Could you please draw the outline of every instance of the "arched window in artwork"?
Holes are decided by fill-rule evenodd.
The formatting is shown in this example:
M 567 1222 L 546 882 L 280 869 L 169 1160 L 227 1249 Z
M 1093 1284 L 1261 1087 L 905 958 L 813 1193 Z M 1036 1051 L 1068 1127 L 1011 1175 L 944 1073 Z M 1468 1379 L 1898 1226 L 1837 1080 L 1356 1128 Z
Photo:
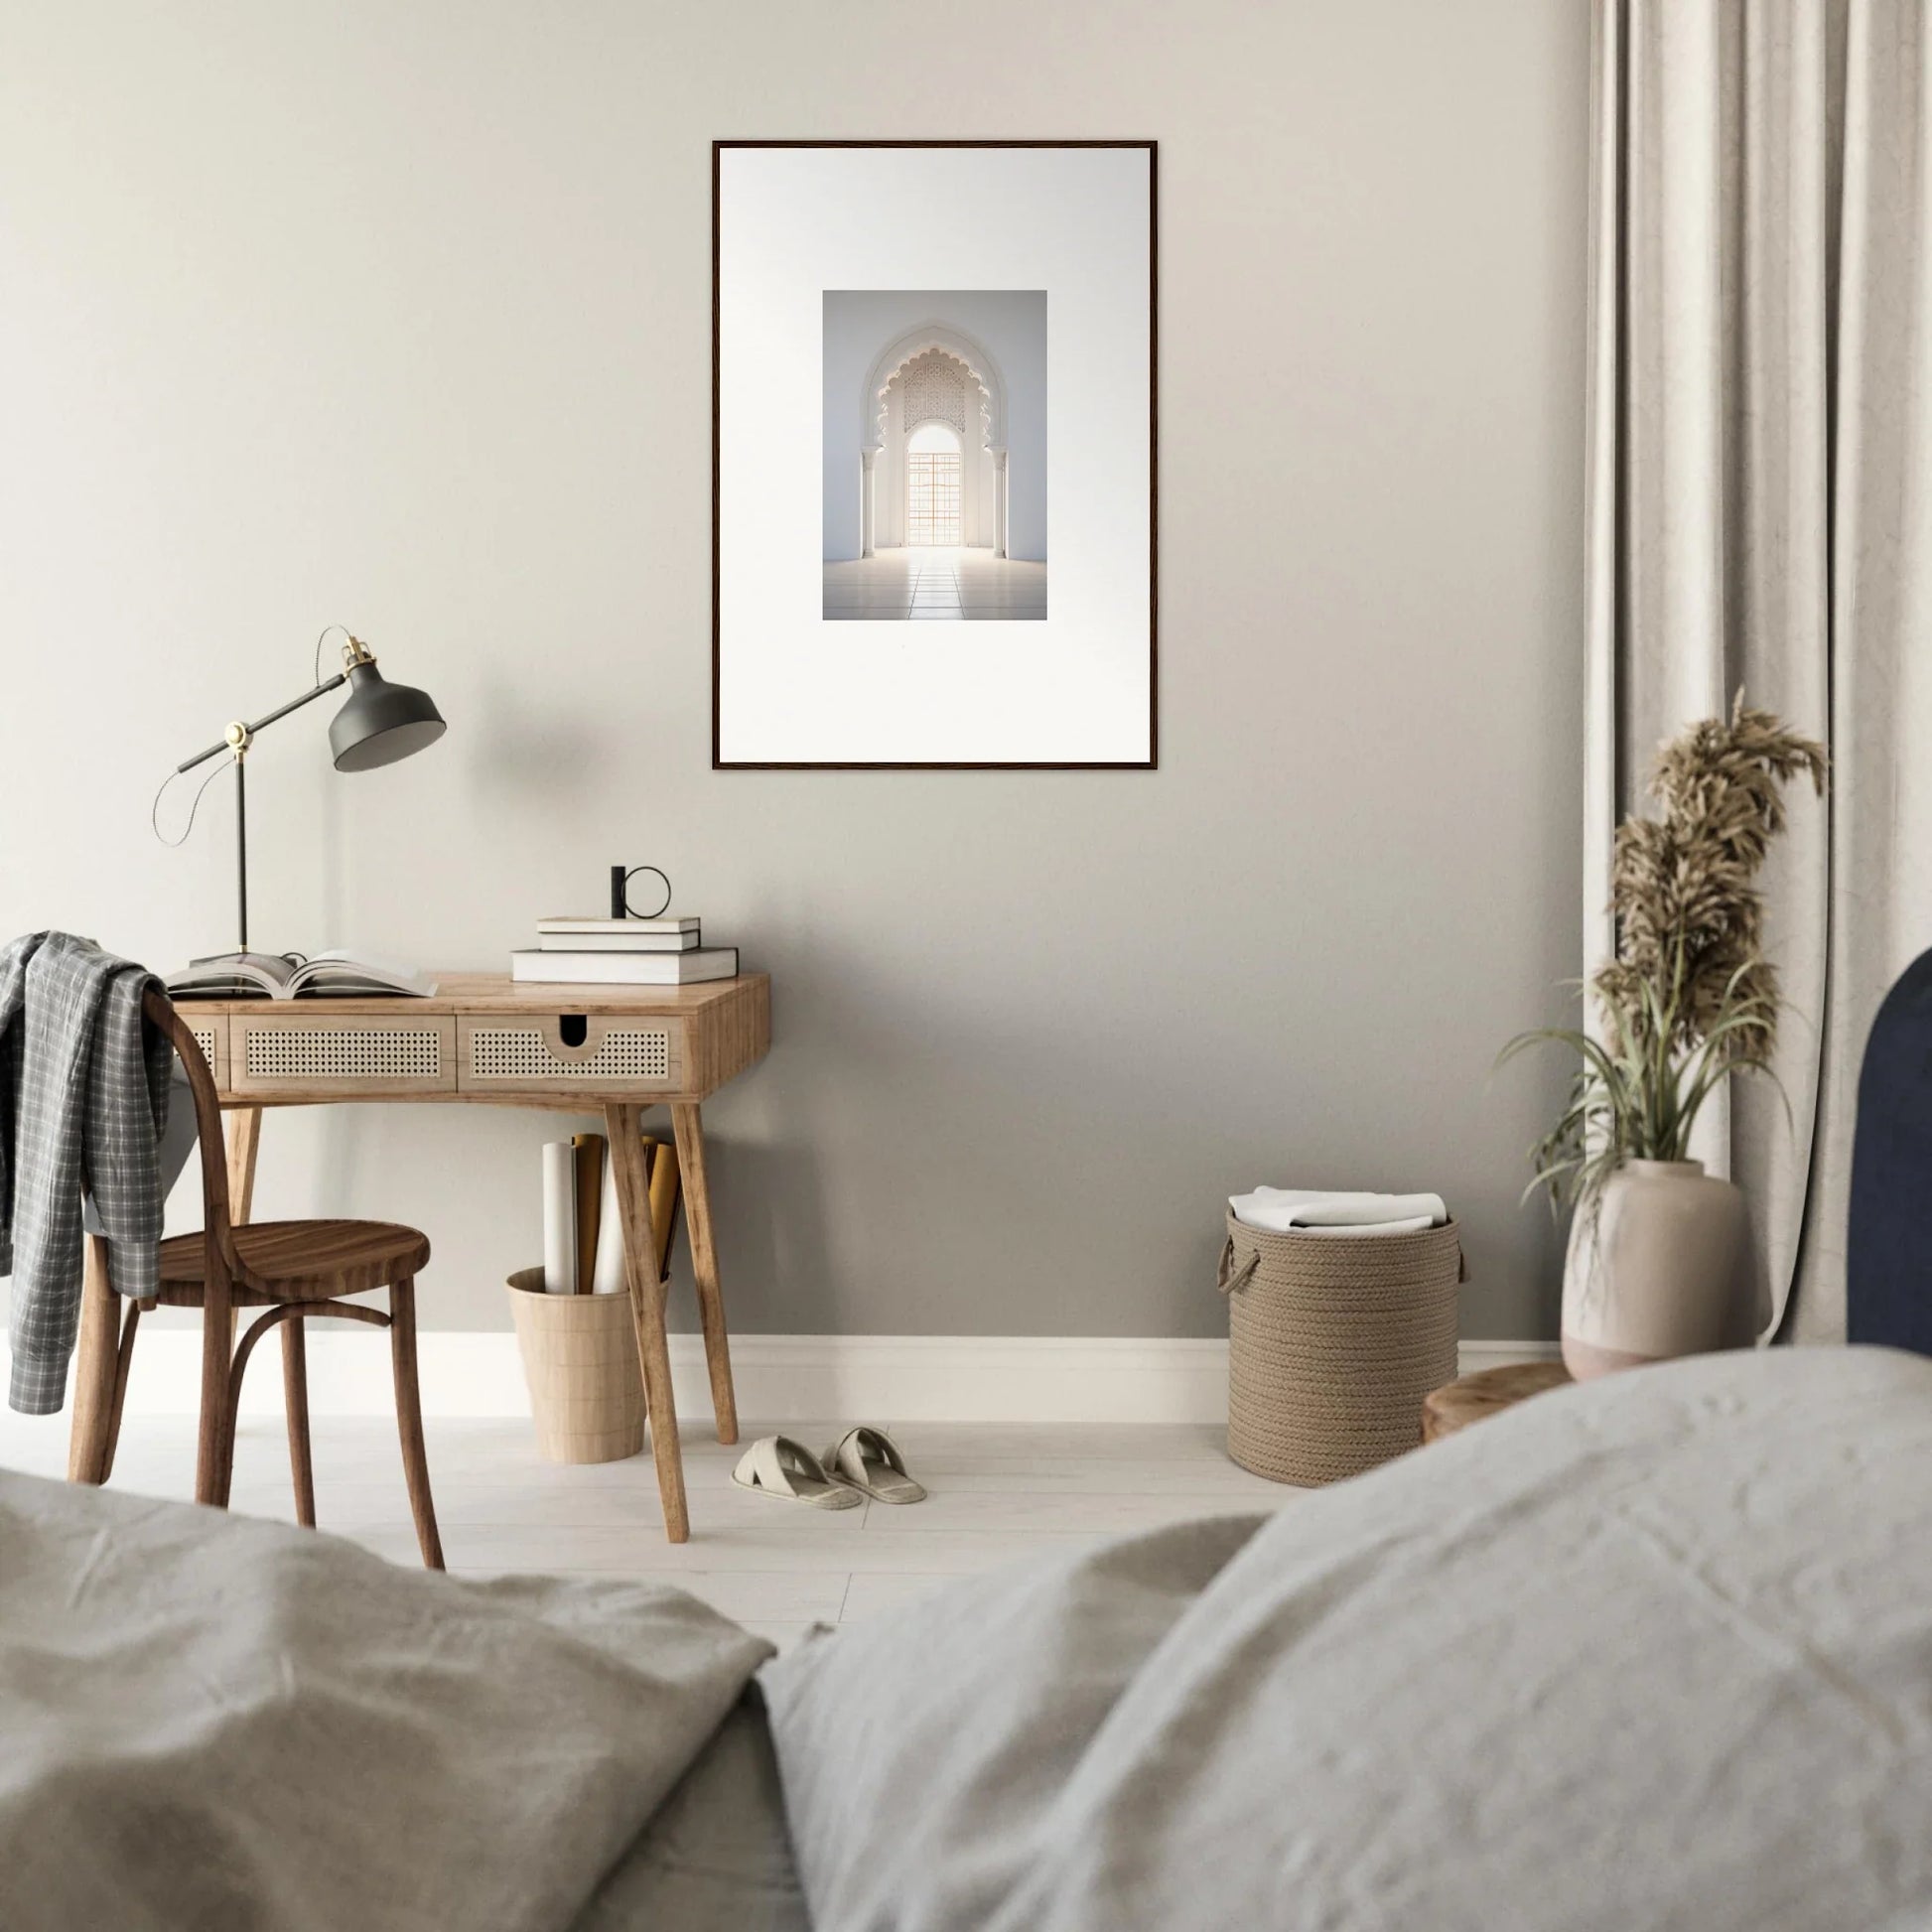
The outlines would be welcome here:
M 1007 505 L 1007 397 L 1003 373 L 984 345 L 952 324 L 937 318 L 918 324 L 886 344 L 870 365 L 861 393 L 860 490 L 861 494 L 861 555 L 919 541 L 908 533 L 909 437 L 927 423 L 943 424 L 959 437 L 960 517 L 958 535 L 932 540 L 989 548 L 996 559 L 1006 555 Z
M 906 438 L 906 540 L 909 546 L 958 546 L 962 543 L 962 482 L 961 433 L 947 422 L 927 418 Z

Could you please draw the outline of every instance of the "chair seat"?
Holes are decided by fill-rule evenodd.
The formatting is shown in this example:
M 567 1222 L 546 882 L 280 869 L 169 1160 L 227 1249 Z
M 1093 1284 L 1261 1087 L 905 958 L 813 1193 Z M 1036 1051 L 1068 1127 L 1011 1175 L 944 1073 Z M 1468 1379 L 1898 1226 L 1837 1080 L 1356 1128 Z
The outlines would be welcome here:
M 431 1244 L 422 1232 L 401 1224 L 343 1219 L 249 1223 L 232 1229 L 235 1248 L 244 1265 L 268 1287 L 276 1300 L 301 1301 L 352 1295 L 416 1276 L 428 1261 Z M 199 1289 L 205 1285 L 206 1251 L 204 1234 L 200 1231 L 161 1242 L 159 1249 L 159 1279 L 162 1289 Z

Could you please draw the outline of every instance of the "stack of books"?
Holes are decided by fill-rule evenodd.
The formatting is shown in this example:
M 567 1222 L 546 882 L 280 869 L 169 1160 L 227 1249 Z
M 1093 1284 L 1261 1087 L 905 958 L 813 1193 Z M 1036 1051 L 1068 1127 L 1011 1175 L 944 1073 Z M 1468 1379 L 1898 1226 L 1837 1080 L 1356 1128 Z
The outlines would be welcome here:
M 551 917 L 538 921 L 538 947 L 511 951 L 512 980 L 525 983 L 672 986 L 734 978 L 740 970 L 737 947 L 704 947 L 697 917 L 611 918 Z

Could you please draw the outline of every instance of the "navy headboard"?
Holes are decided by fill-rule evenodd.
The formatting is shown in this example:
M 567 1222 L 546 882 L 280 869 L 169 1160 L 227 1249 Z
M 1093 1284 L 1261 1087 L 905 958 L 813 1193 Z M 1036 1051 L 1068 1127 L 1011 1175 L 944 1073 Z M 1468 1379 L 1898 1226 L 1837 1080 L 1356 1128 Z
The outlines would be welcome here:
M 1868 1038 L 1860 1082 L 1848 1240 L 1848 1340 L 1892 1345 L 1932 1356 L 1932 951 L 1917 958 L 1885 997 Z

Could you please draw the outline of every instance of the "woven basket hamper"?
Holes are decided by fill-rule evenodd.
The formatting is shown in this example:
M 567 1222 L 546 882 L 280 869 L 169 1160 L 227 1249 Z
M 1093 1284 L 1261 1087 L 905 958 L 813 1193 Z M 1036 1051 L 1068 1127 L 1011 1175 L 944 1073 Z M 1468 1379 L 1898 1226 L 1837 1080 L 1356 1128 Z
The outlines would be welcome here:
M 1228 1454 L 1250 1472 L 1305 1487 L 1339 1480 L 1393 1458 L 1418 1445 L 1421 1400 L 1457 1374 L 1457 1291 L 1463 1272 L 1457 1223 L 1411 1233 L 1355 1237 L 1262 1231 L 1243 1225 L 1230 1214 L 1218 1278 L 1230 1318 Z

